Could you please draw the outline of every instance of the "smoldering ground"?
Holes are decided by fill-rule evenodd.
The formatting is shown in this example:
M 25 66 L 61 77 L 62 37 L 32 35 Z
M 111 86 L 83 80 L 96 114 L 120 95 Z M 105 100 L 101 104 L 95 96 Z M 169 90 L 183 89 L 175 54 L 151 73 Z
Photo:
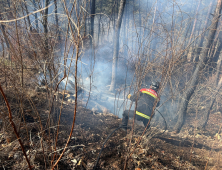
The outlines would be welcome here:
M 87 108 L 96 110 L 101 111 L 101 108 L 107 108 L 108 111 L 115 114 L 119 114 L 120 108 L 125 106 L 124 101 L 125 103 L 125 98 L 124 93 L 130 93 L 126 91 L 123 84 L 127 81 L 131 81 L 129 77 L 131 76 L 127 77 L 126 70 L 126 64 L 118 67 L 117 83 L 117 87 L 122 89 L 115 94 L 109 92 L 109 86 L 111 82 L 112 55 L 111 48 L 105 47 L 98 50 L 97 53 L 100 53 L 100 57 L 102 53 L 106 53 L 106 58 L 98 59 L 92 63 L 89 59 L 88 54 L 91 54 L 91 52 L 85 53 L 78 65 L 78 86 L 83 90 L 81 95 L 80 100 L 84 100 Z M 74 92 L 74 74 L 72 69 L 66 86 L 66 90 Z M 64 89 L 67 79 L 62 81 L 60 88 Z M 70 66 L 73 68 L 76 66 Z
M 109 86 L 111 82 L 112 70 L 112 48 L 108 45 L 104 45 L 99 48 L 95 50 L 95 57 L 90 56 L 93 52 L 90 50 L 86 51 L 80 58 L 78 63 L 77 84 L 83 90 L 78 92 L 79 96 L 78 97 L 80 102 L 83 106 L 96 112 L 109 112 L 115 114 L 121 118 L 123 111 L 128 109 L 133 110 L 135 109 L 135 104 L 128 100 L 126 96 L 129 94 L 134 94 L 138 90 L 137 83 L 137 79 L 135 73 L 134 67 L 132 65 L 136 63 L 136 60 L 127 60 L 121 52 L 119 62 L 122 63 L 118 65 L 117 84 L 117 91 L 114 93 L 109 92 Z M 170 89 L 168 87 L 164 89 L 160 104 L 165 103 L 158 109 L 166 118 L 171 124 L 175 118 L 178 103 L 174 100 L 170 100 L 164 103 L 167 99 L 168 100 Z M 70 73 L 68 79 L 66 90 L 70 91 L 74 94 L 75 86 L 74 73 L 75 64 L 74 61 L 71 65 Z M 143 86 L 149 87 L 152 81 L 161 80 L 149 71 L 142 82 L 141 88 L 145 87 Z M 160 116 L 157 111 L 152 122 L 162 122 L 162 118 Z M 67 79 L 64 79 L 61 84 L 60 88 L 64 89 Z M 145 65 L 141 65 L 141 67 L 145 67 Z M 68 61 L 67 65 L 71 64 Z M 150 73 L 153 76 L 149 76 Z
M 103 32 L 98 40 L 99 35 L 94 37 L 94 52 L 89 49 L 84 49 L 84 53 L 80 56 L 78 64 L 78 85 L 84 89 L 82 99 L 85 100 L 86 107 L 91 109 L 94 108 L 101 111 L 99 107 L 103 106 L 109 110 L 109 112 L 116 114 L 121 117 L 122 111 L 129 108 L 131 104 L 126 99 L 126 95 L 130 93 L 132 94 L 137 90 L 134 85 L 137 80 L 135 77 L 135 66 L 139 59 L 143 65 L 154 61 L 158 62 L 161 60 L 155 57 L 156 53 L 163 54 L 161 50 L 166 42 L 166 35 L 163 33 L 157 35 L 153 30 L 146 29 L 151 23 L 160 33 L 163 28 L 159 16 L 163 17 L 166 22 L 164 29 L 171 28 L 171 23 L 175 23 L 185 19 L 189 16 L 184 16 L 180 9 L 177 8 L 179 4 L 174 6 L 170 3 L 161 2 L 149 3 L 149 8 L 144 8 L 149 1 L 145 1 L 141 1 L 140 6 L 136 4 L 135 9 L 131 3 L 127 3 L 126 6 L 127 10 L 132 12 L 124 12 L 122 26 L 120 33 L 119 61 L 117 75 L 117 89 L 121 89 L 114 94 L 113 94 L 108 91 L 111 80 L 113 49 L 114 25 L 112 22 L 109 28 L 105 25 L 103 25 Z M 161 98 L 161 103 L 164 103 L 158 110 L 165 115 L 169 121 L 175 120 L 177 111 L 178 101 L 176 100 L 170 100 L 165 103 L 164 102 L 170 97 L 162 95 Z M 95 35 L 98 34 L 98 28 L 99 22 L 103 23 L 109 19 L 105 15 L 99 16 L 95 15 Z M 150 74 L 147 84 L 149 84 L 154 79 L 161 79 L 157 72 L 151 70 L 145 74 Z M 69 79 L 72 83 L 68 83 L 67 90 L 73 90 L 73 86 L 69 85 L 74 83 L 74 71 L 75 66 L 73 63 Z M 174 21 L 168 20 L 170 15 L 175 12 L 179 14 L 175 16 Z M 141 17 L 143 27 L 140 27 L 139 23 L 135 22 L 135 18 L 137 18 Z M 143 12 L 139 13 L 133 13 L 139 8 L 141 8 Z M 186 11 L 188 2 L 183 4 L 184 11 Z M 157 112 L 155 116 L 157 120 L 160 119 Z M 162 93 L 168 93 L 167 87 Z M 165 5 L 168 7 L 162 10 Z M 158 15 L 154 14 L 157 10 Z M 108 36 L 102 36 L 107 34 L 108 32 Z M 127 87 L 133 86 L 131 89 Z

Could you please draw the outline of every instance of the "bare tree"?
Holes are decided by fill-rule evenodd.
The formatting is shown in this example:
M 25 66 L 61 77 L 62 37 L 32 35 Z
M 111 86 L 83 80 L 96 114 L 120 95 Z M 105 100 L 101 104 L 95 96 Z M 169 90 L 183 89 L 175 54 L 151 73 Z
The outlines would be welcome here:
M 111 85 L 109 91 L 114 91 L 116 82 L 117 67 L 117 63 L 119 50 L 119 39 L 120 31 L 124 9 L 126 2 L 126 0 L 121 0 L 120 3 L 119 11 L 118 13 L 118 17 L 115 29 L 114 42 L 114 51 L 113 55 L 112 72 L 112 78 Z
M 2 34 L 3 32 L 3 34 L 7 48 L 10 49 L 10 45 L 8 39 L 6 35 L 5 26 L 4 24 L 0 24 L 2 26 L 0 27 Z M 11 60 L 10 54 L 9 52 L 8 59 Z M 2 14 L 0 14 L 0 20 L 2 20 Z
M 98 27 L 98 31 L 97 40 L 97 44 L 99 44 L 99 40 L 100 36 L 99 37 L 100 33 L 101 28 L 100 30 L 101 20 L 101 14 L 99 17 L 99 21 L 98 25 L 99 23 Z M 100 3 L 100 9 L 102 13 L 103 11 L 102 10 L 103 2 L 102 0 Z
M 206 112 L 204 112 L 203 117 L 203 118 L 199 123 L 198 128 L 200 129 L 204 129 L 207 124 L 207 121 L 208 123 L 210 113 L 215 102 L 217 96 L 221 88 L 222 84 L 222 76 L 219 81 L 219 74 L 221 66 L 222 58 L 222 52 L 221 52 L 217 63 L 217 67 L 216 71 L 217 70 L 215 78 L 215 83 L 214 87 L 216 87 L 216 88 L 213 92 L 210 105 Z
M 222 7 L 221 4 L 221 0 L 218 0 L 216 8 L 214 14 L 214 18 L 213 16 L 212 22 L 205 46 L 202 51 L 200 57 L 200 59 L 190 80 L 190 82 L 187 86 L 182 96 L 181 102 L 180 102 L 179 106 L 178 115 L 178 119 L 176 124 L 174 128 L 175 131 L 178 132 L 180 131 L 184 123 L 186 117 L 187 107 L 190 99 L 195 90 L 198 83 L 198 80 L 200 71 L 202 71 L 210 57 L 208 54 L 209 54 L 210 48 L 214 40 L 214 37 L 217 29 L 218 23 L 220 16 Z
M 37 33 L 39 28 L 38 25 L 38 17 L 36 12 L 35 14 L 35 22 Z M 37 10 L 37 6 L 35 0 L 33 0 L 33 4 L 36 11 Z
M 7 47 L 9 51 L 8 55 L 8 59 L 11 60 L 10 51 L 10 43 L 8 39 L 7 32 L 5 28 L 6 28 L 6 25 L 3 23 L 0 24 L 0 29 L 2 33 Z M 5 17 L 6 16 L 2 14 L 3 12 L 4 10 L 5 12 L 5 7 L 3 6 L 6 6 L 6 2 L 2 0 L 0 2 L 0 8 L 2 12 L 0 14 L 0 20 L 3 20 Z M 7 6 L 8 4 L 8 8 L 10 8 L 10 4 L 8 1 Z
M 55 14 L 56 28 L 56 35 L 58 36 L 58 40 L 60 41 L 61 39 L 60 35 L 59 26 L 58 13 L 57 15 L 58 11 L 57 4 L 57 0 L 54 0 L 55 10 Z M 57 34 L 58 34 L 59 35 L 57 35 Z
M 93 46 L 94 32 L 94 24 L 95 10 L 95 1 L 97 0 L 92 0 L 91 9 L 91 28 L 90 32 L 91 36 L 90 41 L 91 49 Z
M 31 22 L 29 15 L 28 7 L 27 6 L 27 2 L 25 0 L 24 3 L 25 10 L 28 16 L 27 17 L 28 23 L 29 25 L 28 30 L 32 31 L 32 27 Z
M 195 53 L 193 57 L 193 61 L 194 61 L 198 62 L 199 60 L 199 56 L 201 49 L 201 48 L 203 45 L 205 34 L 207 32 L 204 32 L 201 37 L 197 44 L 197 46 L 195 50 Z M 204 31 L 207 29 L 208 21 L 209 17 L 210 19 L 210 13 L 212 9 L 212 3 L 211 1 L 210 5 L 207 15 L 207 17 L 204 23 L 203 31 Z
M 48 50 L 48 27 L 47 29 L 48 25 L 48 8 L 46 8 L 45 11 L 44 10 L 43 23 L 44 32 L 45 36 L 44 34 L 45 38 L 45 43 L 44 46 L 47 53 Z M 45 0 L 45 7 L 47 7 L 49 5 L 49 0 Z

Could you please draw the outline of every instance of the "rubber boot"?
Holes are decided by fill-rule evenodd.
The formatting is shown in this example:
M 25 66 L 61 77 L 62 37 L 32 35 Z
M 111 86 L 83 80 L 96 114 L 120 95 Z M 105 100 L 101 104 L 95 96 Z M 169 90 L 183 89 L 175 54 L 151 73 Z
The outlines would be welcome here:
M 149 121 L 148 119 L 144 119 L 143 122 L 144 126 L 146 127 Z M 148 130 L 150 126 L 150 123 L 147 128 Z
M 127 130 L 128 120 L 128 116 L 124 116 L 122 119 L 122 124 L 120 126 L 123 130 Z

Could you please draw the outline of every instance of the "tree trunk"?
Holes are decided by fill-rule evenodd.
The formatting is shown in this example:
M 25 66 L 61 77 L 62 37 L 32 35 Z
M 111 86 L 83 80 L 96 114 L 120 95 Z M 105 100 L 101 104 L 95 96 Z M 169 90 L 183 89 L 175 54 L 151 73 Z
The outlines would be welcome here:
M 48 51 L 48 47 L 49 49 L 48 44 L 48 26 L 47 28 L 48 24 L 48 8 L 46 8 L 45 11 L 44 10 L 43 22 L 44 34 L 45 38 L 45 42 L 44 47 L 46 51 L 45 50 L 46 54 Z M 45 3 L 45 7 L 47 7 L 49 5 L 49 0 L 46 0 Z
M 90 40 L 91 50 L 93 48 L 94 34 L 94 25 L 95 11 L 95 1 L 97 0 L 92 0 L 91 11 L 91 31 L 90 32 L 91 36 Z
M 35 21 L 36 29 L 37 33 L 39 30 L 38 21 L 38 17 L 36 12 L 35 14 Z M 35 12 L 37 10 L 37 6 L 35 0 L 33 0 L 34 7 L 35 9 L 34 8 Z
M 10 45 L 8 39 L 6 35 L 5 26 L 4 24 L 0 24 L 1 26 L 1 28 L 0 28 L 3 34 L 4 39 L 7 47 L 8 49 L 8 53 L 9 51 L 8 55 L 8 59 L 11 60 L 10 51 Z M 0 16 L 0 20 L 4 19 L 3 18 L 1 13 Z
M 128 40 L 127 42 L 128 33 L 127 35 L 128 29 L 127 24 L 129 21 L 129 19 L 127 23 L 127 17 L 128 16 L 127 12 L 127 8 L 128 8 L 126 3 L 125 11 L 124 24 L 123 28 L 124 26 L 125 31 L 123 32 L 124 46 L 124 55 L 125 57 L 128 56 L 127 51 L 128 53 L 127 47 L 128 49 Z
M 199 0 L 199 2 L 197 8 L 195 17 L 192 30 L 191 33 L 190 38 L 188 42 L 188 46 L 190 44 L 193 38 L 193 34 L 196 34 L 194 33 L 196 28 L 196 24 L 198 17 L 199 7 L 202 0 Z M 192 54 L 193 53 L 193 49 L 191 46 L 187 52 L 187 54 L 190 53 Z M 191 55 L 191 58 L 188 58 L 189 61 L 192 61 L 193 60 L 192 56 L 194 55 Z M 195 44 L 192 45 L 195 46 Z
M 215 70 L 217 70 L 215 78 L 216 78 L 216 84 L 215 82 L 216 86 L 219 81 L 219 75 L 221 67 L 222 61 L 222 52 L 221 50 L 219 58 L 217 62 L 217 69 Z
M 57 1 L 58 0 L 54 0 L 55 10 L 55 14 L 56 28 L 56 34 L 58 37 L 59 42 L 61 40 L 59 27 L 58 16 L 57 12 L 58 14 Z
M 100 37 L 99 38 L 100 30 L 101 30 L 100 27 L 101 23 L 100 25 L 101 20 L 101 16 L 103 15 L 100 14 L 99 19 L 98 26 L 98 30 L 97 41 L 97 45 L 99 45 L 99 39 Z M 102 7 L 103 5 L 103 1 L 101 1 L 100 4 L 100 8 L 101 12 L 100 13 L 103 13 Z
M 210 57 L 209 55 L 208 57 L 208 53 L 213 42 L 217 27 L 221 11 L 221 0 L 218 0 L 218 2 L 215 10 L 214 15 L 208 36 L 205 46 L 201 53 L 200 58 L 200 59 L 193 74 L 191 79 L 190 84 L 188 84 L 184 92 L 179 106 L 178 115 L 179 116 L 176 124 L 174 128 L 174 129 L 177 133 L 180 132 L 181 129 L 184 123 L 184 121 L 186 117 L 187 106 L 190 99 L 190 98 L 194 92 L 195 89 L 198 83 L 199 73 L 204 67 Z
M 30 18 L 31 17 L 27 16 L 28 24 L 29 24 L 29 28 L 27 28 L 31 31 L 32 31 L 32 27 L 31 23 Z M 27 15 L 29 15 L 29 12 L 27 6 L 26 1 L 24 1 L 25 10 Z
M 116 25 L 116 15 L 115 11 L 116 7 L 115 9 L 116 5 L 116 1 L 114 0 L 113 4 L 114 2 L 114 5 L 112 9 L 112 13 L 111 16 L 112 14 L 113 27 L 117 26 Z M 114 34 L 113 39 L 115 42 L 115 30 L 114 28 Z M 113 53 L 112 54 L 113 56 Z
M 198 62 L 199 60 L 199 55 L 201 51 L 201 49 L 203 45 L 205 34 L 207 32 L 203 33 L 199 41 L 198 42 L 197 47 L 196 47 L 193 59 L 194 62 Z M 207 16 L 207 19 L 205 20 L 203 32 L 204 31 L 208 28 L 207 27 L 208 20 L 210 17 L 210 12 L 212 8 L 212 3 L 211 1 Z
M 84 30 L 83 33 L 84 31 L 83 36 L 84 37 L 86 37 L 87 33 L 87 23 L 88 23 L 86 18 L 88 15 L 88 13 L 86 13 L 84 16 L 83 22 L 84 22 L 83 26 L 84 24 L 84 28 L 83 28 Z M 91 4 L 87 1 L 85 1 L 85 3 L 84 7 L 86 10 L 87 11 L 88 11 L 88 4 Z
M 47 70 L 49 73 L 50 82 L 52 81 L 52 71 L 51 71 L 53 67 L 51 67 L 53 63 L 53 61 L 50 61 L 49 52 L 49 47 L 48 32 L 48 8 L 46 8 L 44 12 L 43 15 L 44 15 L 43 17 L 43 21 L 44 37 L 44 58 L 47 64 Z M 49 1 L 51 0 L 45 0 L 45 7 L 46 7 L 49 5 Z M 54 84 L 50 83 L 51 87 L 54 86 L 52 85 Z
M 141 12 L 140 10 L 139 11 L 139 39 L 140 39 L 139 43 L 141 43 L 142 35 L 142 30 L 141 32 L 142 25 Z M 139 7 L 140 8 L 138 9 L 141 9 L 140 0 L 139 1 Z
M 112 76 L 111 85 L 109 91 L 114 91 L 116 82 L 117 67 L 117 63 L 119 50 L 119 41 L 120 31 L 122 19 L 123 14 L 126 1 L 127 0 L 121 0 L 120 3 L 119 11 L 118 13 L 118 17 L 115 29 L 114 48 L 113 58 L 112 69 Z
M 222 53 L 221 51 L 220 56 L 218 60 L 217 66 L 217 70 L 215 78 L 215 83 L 216 81 L 215 85 L 216 83 L 215 87 L 217 87 L 213 94 L 212 93 L 212 97 L 210 105 L 207 111 L 204 113 L 203 118 L 201 121 L 202 122 L 199 122 L 198 128 L 200 129 L 204 129 L 207 124 L 207 123 L 209 119 L 210 112 L 212 109 L 214 103 L 216 99 L 216 97 L 221 88 L 222 84 L 222 76 L 219 81 L 219 74 L 221 66 L 222 58 Z
M 190 37 L 188 44 L 190 44 L 191 41 L 193 37 L 194 31 L 196 27 L 197 18 L 198 18 L 199 7 L 202 0 L 199 0 L 199 2 L 197 8 L 195 17 L 194 21 L 193 26 Z

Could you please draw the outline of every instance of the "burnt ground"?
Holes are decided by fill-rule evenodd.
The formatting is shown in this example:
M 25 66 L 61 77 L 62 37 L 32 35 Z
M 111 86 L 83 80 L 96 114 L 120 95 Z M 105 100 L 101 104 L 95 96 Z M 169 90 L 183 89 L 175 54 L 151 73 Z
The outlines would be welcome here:
M 179 134 L 175 134 L 169 130 L 162 134 L 163 130 L 157 127 L 151 127 L 145 134 L 133 153 L 132 152 L 143 131 L 144 127 L 136 124 L 132 135 L 130 130 L 126 132 L 121 129 L 117 130 L 109 139 L 105 145 L 98 164 L 97 169 L 124 169 L 125 164 L 127 169 L 133 170 L 148 169 L 170 169 L 174 170 L 189 169 L 222 169 L 222 163 L 220 158 L 222 153 L 222 141 L 217 133 L 220 128 L 221 117 L 221 113 L 214 113 L 210 115 L 210 119 L 205 131 L 201 131 L 195 130 L 195 123 L 193 115 L 189 115 L 183 128 Z M 94 112 L 79 105 L 77 111 L 74 129 L 72 136 L 64 155 L 58 165 L 56 169 L 67 170 L 71 169 L 88 170 L 93 169 L 102 146 L 108 135 L 120 125 L 121 119 L 114 115 L 109 113 L 104 113 Z M 69 135 L 73 119 L 74 107 L 74 103 L 67 103 L 63 107 L 61 118 L 60 129 L 57 144 L 57 151 L 54 150 L 57 126 L 52 126 L 49 131 L 48 129 L 41 131 L 39 125 L 38 118 L 34 116 L 27 117 L 26 123 L 28 128 L 20 128 L 20 133 L 23 140 L 25 150 L 34 169 L 50 169 L 50 163 L 55 152 L 56 159 L 60 155 L 65 145 Z M 15 137 L 10 138 L 10 134 L 2 129 L 0 132 L 0 170 L 7 169 L 27 169 L 28 167 L 23 155 L 19 144 Z M 40 113 L 43 119 L 48 112 L 43 109 Z M 42 149 L 42 144 L 44 147 L 44 155 Z M 132 127 L 132 120 L 130 120 L 130 124 Z M 44 132 L 44 141 L 42 138 Z M 153 121 L 152 125 L 156 124 Z M 26 134 L 27 130 L 30 133 Z M 128 156 L 132 153 L 131 157 Z

